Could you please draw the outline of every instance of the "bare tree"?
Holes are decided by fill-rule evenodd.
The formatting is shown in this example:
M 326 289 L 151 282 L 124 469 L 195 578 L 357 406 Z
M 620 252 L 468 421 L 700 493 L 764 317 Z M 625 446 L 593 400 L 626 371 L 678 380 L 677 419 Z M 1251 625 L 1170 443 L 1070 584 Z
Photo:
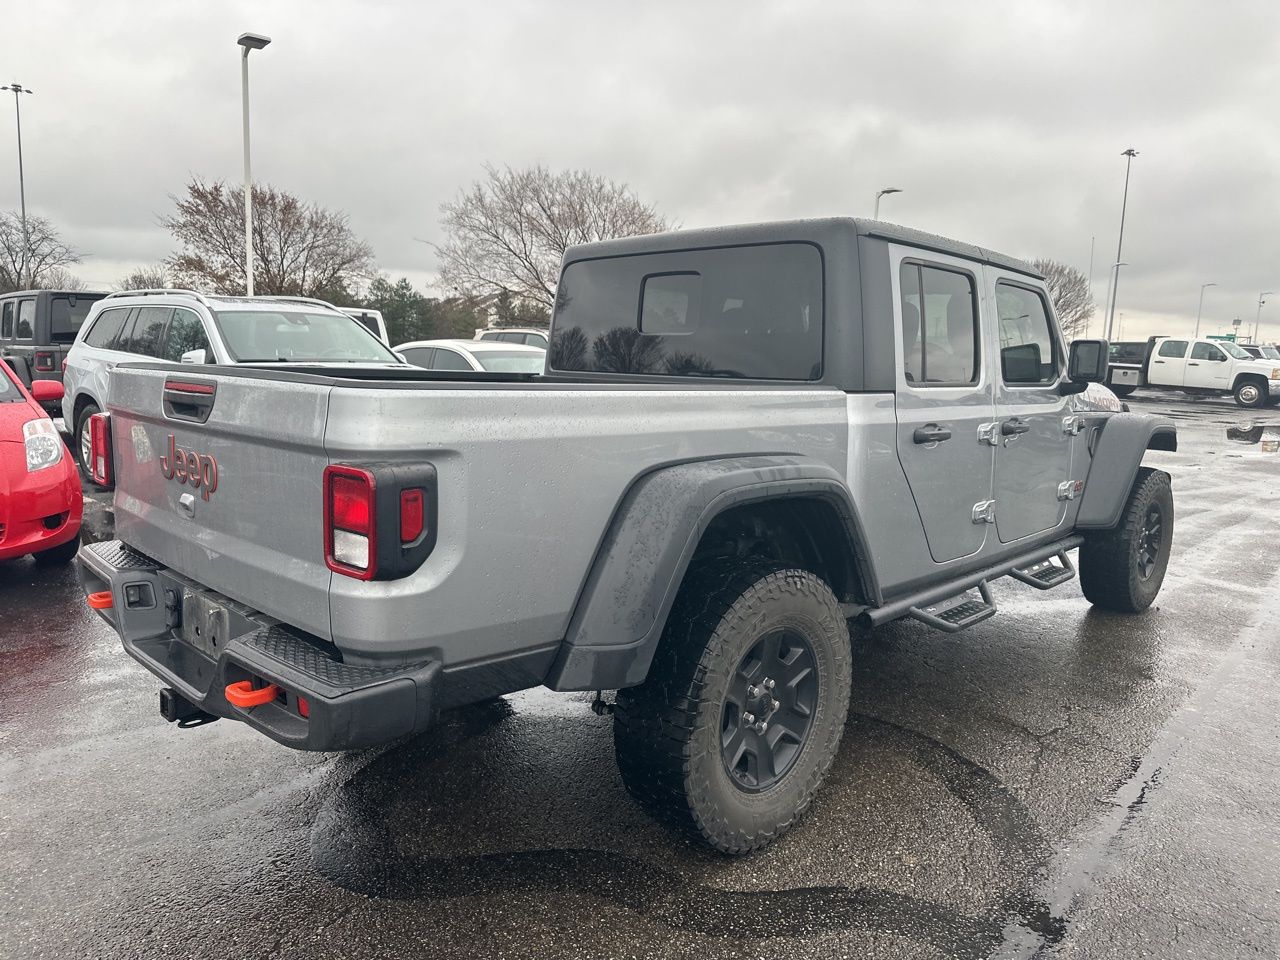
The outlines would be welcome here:
M 79 292 L 88 290 L 88 286 L 84 280 L 64 267 L 58 266 L 46 271 L 41 282 L 41 287 L 45 289 L 58 290 L 72 292 Z
M 163 289 L 170 286 L 168 274 L 164 264 L 159 264 L 138 268 L 125 275 L 119 282 L 119 290 L 127 290 Z
M 372 249 L 353 234 L 345 214 L 324 209 L 269 186 L 253 187 L 254 218 L 253 233 L 255 292 L 267 295 L 295 295 L 345 298 L 350 290 L 374 275 Z M 173 198 L 177 211 L 161 221 L 182 248 L 164 262 L 176 282 L 218 293 L 239 294 L 245 290 L 243 188 L 195 180 L 188 184 L 186 196 Z
M 435 248 L 441 260 L 441 284 L 472 296 L 509 292 L 513 297 L 534 302 L 549 310 L 554 306 L 559 267 L 566 248 L 574 244 L 663 231 L 673 226 L 651 206 L 640 201 L 627 186 L 583 170 L 553 173 L 542 165 L 520 170 L 485 166 L 486 177 L 440 208 L 447 239 Z
M 49 221 L 39 216 L 28 215 L 26 254 L 24 258 L 24 239 L 21 217 L 15 212 L 0 213 L 0 293 L 25 288 L 39 288 L 47 286 L 51 272 L 81 261 L 81 255 L 63 241 Z
M 1087 277 L 1078 269 L 1059 262 L 1047 259 L 1036 259 L 1031 266 L 1044 276 L 1052 299 L 1054 308 L 1065 337 L 1070 340 L 1081 334 L 1096 310 Z

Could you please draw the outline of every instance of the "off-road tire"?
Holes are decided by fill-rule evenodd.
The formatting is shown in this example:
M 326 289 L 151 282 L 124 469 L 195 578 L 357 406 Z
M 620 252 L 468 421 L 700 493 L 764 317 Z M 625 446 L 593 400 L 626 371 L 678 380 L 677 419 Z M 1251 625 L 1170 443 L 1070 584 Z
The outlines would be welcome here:
M 851 679 L 851 658 L 847 623 L 829 586 L 815 574 L 771 561 L 714 561 L 686 575 L 644 684 L 618 692 L 614 716 L 614 738 L 619 768 L 627 790 L 653 817 L 698 837 L 720 852 L 737 855 L 759 850 L 783 834 L 804 814 L 836 755 L 847 718 Z M 729 683 L 742 681 L 737 669 L 758 640 L 782 628 L 799 634 L 810 647 L 818 684 L 807 733 L 798 752 L 772 785 L 750 793 L 734 782 L 722 757 L 721 740 Z
M 1268 401 L 1268 386 L 1264 380 L 1251 378 L 1240 381 L 1234 392 L 1234 399 L 1239 406 L 1252 409 L 1265 406 Z
M 81 543 L 78 535 L 65 543 L 52 548 L 34 553 L 33 558 L 38 565 L 63 565 L 74 559 Z
M 85 478 L 91 478 L 90 466 L 86 459 L 87 455 L 83 445 L 84 439 L 84 431 L 88 429 L 88 422 L 90 417 L 101 412 L 98 406 L 93 403 L 88 403 L 77 416 L 75 425 L 72 445 L 76 459 L 79 464 Z
M 1174 524 L 1174 509 L 1169 474 L 1146 467 L 1140 467 L 1118 524 L 1114 529 L 1089 533 L 1079 552 L 1079 573 L 1083 594 L 1095 607 L 1118 612 L 1137 613 L 1147 609 L 1157 596 L 1164 578 L 1171 550 Z M 1144 535 L 1148 528 L 1148 519 L 1154 509 L 1160 516 L 1161 536 L 1150 571 L 1144 574 L 1143 551 L 1146 546 Z

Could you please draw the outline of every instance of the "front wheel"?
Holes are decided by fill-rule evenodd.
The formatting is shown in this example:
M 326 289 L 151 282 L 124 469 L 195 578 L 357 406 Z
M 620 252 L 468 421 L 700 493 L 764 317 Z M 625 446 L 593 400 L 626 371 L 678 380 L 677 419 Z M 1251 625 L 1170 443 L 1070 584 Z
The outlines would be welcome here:
M 1169 474 L 1141 466 L 1118 524 L 1114 529 L 1090 533 L 1079 551 L 1080 582 L 1084 595 L 1094 606 L 1119 612 L 1138 613 L 1150 606 L 1160 590 L 1166 571 L 1172 545 L 1174 510 Z
M 1255 380 L 1245 380 L 1238 385 L 1234 392 L 1235 401 L 1239 406 L 1247 408 L 1255 408 L 1264 406 L 1268 399 L 1268 388 L 1260 382 Z
M 836 754 L 847 717 L 851 679 L 848 626 L 828 585 L 813 573 L 763 560 L 711 564 L 687 577 L 671 613 L 648 676 L 640 686 L 619 691 L 614 717 L 614 736 L 620 773 L 629 792 L 652 815 L 693 834 L 724 854 L 743 854 L 762 848 L 787 831 L 807 809 Z

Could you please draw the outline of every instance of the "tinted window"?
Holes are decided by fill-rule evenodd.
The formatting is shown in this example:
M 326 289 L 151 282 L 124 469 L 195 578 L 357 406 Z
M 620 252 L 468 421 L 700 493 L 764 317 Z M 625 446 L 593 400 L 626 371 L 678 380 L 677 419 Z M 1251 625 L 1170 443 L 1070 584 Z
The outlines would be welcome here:
M 1188 345 L 1187 341 L 1173 340 L 1167 340 L 1162 342 L 1157 352 L 1160 357 L 1179 358 L 1185 357 Z
M 68 294 L 52 297 L 50 303 L 51 343 L 72 343 L 94 303 L 102 297 L 97 296 Z
M 979 359 L 975 287 L 973 279 L 965 273 L 914 263 L 903 263 L 901 270 L 904 371 L 907 380 L 919 384 L 972 383 L 978 380 Z
M 200 349 L 206 350 L 206 360 L 212 363 L 214 359 L 204 326 L 198 315 L 191 311 L 183 309 L 175 309 L 166 332 L 162 354 L 164 359 L 180 363 L 183 353 Z
M 574 262 L 564 271 L 558 290 L 549 366 L 562 370 L 641 374 L 806 380 L 822 376 L 822 260 L 817 248 L 804 242 L 644 255 Z
M 85 338 L 86 345 L 101 348 L 112 348 L 115 343 L 123 325 L 130 312 L 128 308 L 117 308 L 103 311 L 94 322 Z
M 19 302 L 15 335 L 18 340 L 33 340 L 33 335 L 35 312 L 35 301 L 28 299 Z
M 376 320 L 368 314 L 361 314 L 353 318 L 359 323 L 376 336 L 380 333 Z
M 1212 344 L 1198 342 L 1192 345 L 1190 359 L 1195 360 L 1204 360 L 1221 361 L 1226 359 L 1222 351 Z
M 452 350 L 441 348 L 437 348 L 432 362 L 431 369 L 442 370 L 457 370 L 470 371 L 472 367 L 463 356 Z
M 427 369 L 431 369 L 431 362 L 434 348 L 410 348 L 397 351 L 410 363 Z
M 0 309 L 0 337 L 7 339 L 12 338 L 13 334 L 14 320 L 14 305 L 13 301 L 6 301 Z
M 130 352 L 144 356 L 160 358 L 161 352 L 161 341 L 164 330 L 173 309 L 168 307 L 143 307 L 138 309 L 137 316 L 132 327 L 128 348 Z
M 547 339 L 539 334 L 524 334 L 524 344 L 545 349 L 547 345 Z
M 1056 349 L 1047 306 L 1042 296 L 1033 290 L 1002 282 L 997 284 L 996 292 L 999 328 L 1002 375 L 1005 383 L 1016 384 L 1050 383 L 1057 377 Z
M 476 359 L 484 370 L 494 372 L 535 373 L 542 373 L 545 365 L 545 353 L 532 354 L 524 351 L 487 350 L 476 353 Z

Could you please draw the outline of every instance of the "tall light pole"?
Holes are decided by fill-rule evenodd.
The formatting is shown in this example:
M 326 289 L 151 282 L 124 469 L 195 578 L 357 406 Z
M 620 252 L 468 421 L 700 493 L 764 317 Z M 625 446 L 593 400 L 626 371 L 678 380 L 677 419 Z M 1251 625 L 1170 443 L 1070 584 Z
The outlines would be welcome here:
M 1091 235 L 1088 282 L 1088 287 L 1091 307 L 1094 303 L 1094 294 L 1092 284 L 1096 235 Z M 1084 332 L 1084 337 L 1088 338 L 1089 329 L 1092 313 L 1091 309 L 1090 316 L 1086 321 Z
M 244 186 L 246 286 L 246 295 L 252 297 L 254 293 L 252 234 L 252 182 L 250 156 L 249 87 L 248 57 L 251 50 L 261 50 L 271 42 L 270 38 L 260 34 L 244 33 L 236 41 L 242 48 L 242 107 L 243 129 Z
M 1118 274 L 1121 267 L 1129 265 L 1127 262 L 1121 261 L 1113 264 L 1108 273 L 1108 298 L 1110 301 L 1110 292 L 1114 289 L 1114 285 L 1118 283 Z M 1104 339 L 1111 340 L 1113 332 L 1112 318 L 1108 317 L 1105 323 L 1104 335 Z
M 1218 285 L 1214 282 L 1209 282 L 1201 285 L 1197 313 L 1194 337 L 1198 338 L 1201 320 L 1201 316 L 1205 289 L 1209 287 Z
M 19 289 L 24 289 L 27 283 L 26 274 L 29 260 L 30 244 L 25 205 L 25 189 L 22 147 L 20 109 L 20 94 L 33 94 L 33 91 L 17 83 L 12 83 L 4 86 L 0 86 L 0 90 L 12 91 L 15 98 L 15 113 L 17 128 L 17 142 L 20 197 L 21 224 L 23 236 L 23 249 L 18 280 Z
M 1120 155 L 1126 156 L 1126 171 L 1117 252 L 1116 259 L 1117 265 L 1121 261 L 1124 225 L 1127 206 L 1127 193 L 1129 182 L 1131 161 L 1139 153 L 1134 148 L 1130 147 Z M 1107 339 L 1110 339 L 1116 301 L 1118 294 L 1118 267 L 1111 293 L 1111 298 L 1107 316 Z
M 873 219 L 879 220 L 879 208 L 881 198 L 886 195 L 903 192 L 900 188 L 892 187 L 887 187 L 878 191 L 875 196 L 875 201 Z
M 1272 291 L 1262 291 L 1259 296 L 1252 339 L 1252 343 L 1258 343 L 1260 316 L 1261 309 L 1266 304 L 1265 297 L 1272 294 Z

